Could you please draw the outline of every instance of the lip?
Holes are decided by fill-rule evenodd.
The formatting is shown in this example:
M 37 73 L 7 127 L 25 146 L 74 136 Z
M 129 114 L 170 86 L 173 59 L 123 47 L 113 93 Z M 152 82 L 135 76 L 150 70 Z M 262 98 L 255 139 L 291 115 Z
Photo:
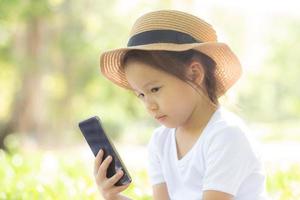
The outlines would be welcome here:
M 162 116 L 157 116 L 155 117 L 156 119 L 161 121 L 162 120 L 166 118 L 166 115 L 160 115 Z

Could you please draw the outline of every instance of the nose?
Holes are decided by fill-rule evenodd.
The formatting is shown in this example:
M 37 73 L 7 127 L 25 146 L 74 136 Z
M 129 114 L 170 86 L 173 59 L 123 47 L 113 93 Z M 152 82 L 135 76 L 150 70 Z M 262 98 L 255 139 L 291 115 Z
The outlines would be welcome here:
M 157 101 L 156 103 L 153 99 L 147 98 L 146 97 L 144 102 L 146 107 L 148 111 L 156 111 L 159 107 L 157 103 Z

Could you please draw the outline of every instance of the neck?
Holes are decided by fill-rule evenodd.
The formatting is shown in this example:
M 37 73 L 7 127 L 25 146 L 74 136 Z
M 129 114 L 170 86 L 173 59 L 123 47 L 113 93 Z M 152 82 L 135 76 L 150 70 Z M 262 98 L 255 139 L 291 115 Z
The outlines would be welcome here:
M 176 131 L 181 134 L 183 133 L 184 135 L 188 136 L 196 136 L 200 135 L 214 113 L 217 109 L 217 106 L 208 100 L 198 104 L 197 105 L 188 119 L 182 126 L 178 127 Z

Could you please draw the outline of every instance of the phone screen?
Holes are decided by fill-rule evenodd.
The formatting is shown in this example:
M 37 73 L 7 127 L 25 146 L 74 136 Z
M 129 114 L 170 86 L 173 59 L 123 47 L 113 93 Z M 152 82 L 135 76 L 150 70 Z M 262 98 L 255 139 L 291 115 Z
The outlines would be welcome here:
M 102 127 L 99 117 L 95 116 L 83 121 L 79 123 L 79 127 L 86 140 L 90 147 L 95 157 L 101 148 L 104 152 L 103 160 L 109 155 L 111 155 L 113 159 L 109 166 L 107 170 L 107 177 L 109 178 L 115 174 L 118 169 L 122 169 L 124 171 L 124 175 L 122 177 L 115 185 L 120 186 L 120 185 L 124 185 L 131 182 L 131 178 L 128 172 L 117 151 Z

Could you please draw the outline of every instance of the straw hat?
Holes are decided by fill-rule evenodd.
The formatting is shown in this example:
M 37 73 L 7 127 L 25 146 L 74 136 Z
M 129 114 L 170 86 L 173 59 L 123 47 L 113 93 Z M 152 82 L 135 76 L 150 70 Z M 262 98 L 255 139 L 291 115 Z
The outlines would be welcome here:
M 239 60 L 229 47 L 224 43 L 217 42 L 217 36 L 215 31 L 211 25 L 196 16 L 181 11 L 169 10 L 159 10 L 142 15 L 141 17 L 137 19 L 132 28 L 128 42 L 127 47 L 103 52 L 100 57 L 100 66 L 102 74 L 116 84 L 127 89 L 132 89 L 126 79 L 123 67 L 121 64 L 122 59 L 127 51 L 135 49 L 142 50 L 155 50 L 178 51 L 183 51 L 193 49 L 203 53 L 212 58 L 216 63 L 216 68 L 215 75 L 217 83 L 217 96 L 220 97 L 238 80 L 241 75 L 241 66 Z

